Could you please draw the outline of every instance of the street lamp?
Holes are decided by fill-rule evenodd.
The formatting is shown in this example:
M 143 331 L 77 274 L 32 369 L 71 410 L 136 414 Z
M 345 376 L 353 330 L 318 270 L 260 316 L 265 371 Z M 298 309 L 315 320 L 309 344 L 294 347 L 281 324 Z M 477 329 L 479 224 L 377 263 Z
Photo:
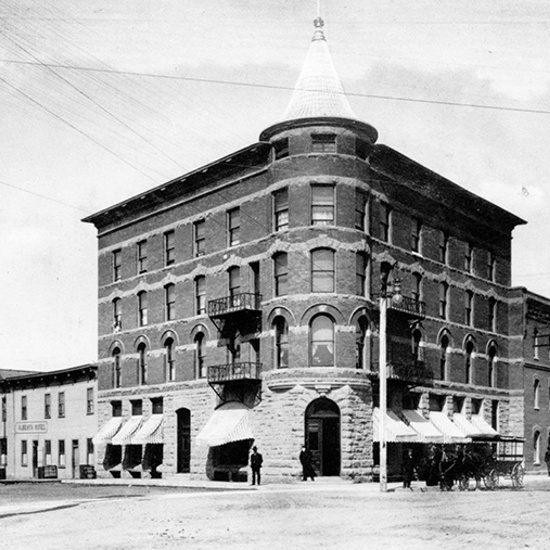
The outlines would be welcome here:
M 381 492 L 387 492 L 387 445 L 385 427 L 386 423 L 387 405 L 387 315 L 388 305 L 392 303 L 399 304 L 402 299 L 400 278 L 394 277 L 391 291 L 388 291 L 388 278 L 391 271 L 397 264 L 394 264 L 383 274 L 380 298 L 380 320 L 379 349 L 380 353 L 379 386 L 379 407 L 380 411 L 379 436 L 379 449 L 380 471 L 379 475 L 380 487 Z

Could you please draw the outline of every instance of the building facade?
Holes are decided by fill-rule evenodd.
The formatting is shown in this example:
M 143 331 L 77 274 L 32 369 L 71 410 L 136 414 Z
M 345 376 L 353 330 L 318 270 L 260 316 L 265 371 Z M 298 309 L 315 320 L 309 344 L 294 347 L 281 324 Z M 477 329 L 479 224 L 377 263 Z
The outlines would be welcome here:
M 95 365 L 86 365 L 52 372 L 21 374 L 0 379 L 0 391 L 2 402 L 2 430 L 0 459 L 3 478 L 11 479 L 25 479 L 51 477 L 63 479 L 86 477 L 93 471 L 95 460 L 92 439 L 97 432 L 96 400 L 97 390 Z
M 523 435 L 522 368 L 510 360 L 511 235 L 521 219 L 459 187 L 387 146 L 378 144 L 378 131 L 355 117 L 332 64 L 321 20 L 317 18 L 310 49 L 284 119 L 263 131 L 258 142 L 204 167 L 84 219 L 98 228 L 99 295 L 98 432 L 96 437 L 99 475 L 145 477 L 185 473 L 213 479 L 245 479 L 249 450 L 253 443 L 262 450 L 266 477 L 292 480 L 300 470 L 298 455 L 303 442 L 312 450 L 316 470 L 323 476 L 370 478 L 378 462 L 380 293 L 390 300 L 387 324 L 388 393 L 387 426 L 390 471 L 398 471 L 403 445 L 466 441 L 472 433 Z

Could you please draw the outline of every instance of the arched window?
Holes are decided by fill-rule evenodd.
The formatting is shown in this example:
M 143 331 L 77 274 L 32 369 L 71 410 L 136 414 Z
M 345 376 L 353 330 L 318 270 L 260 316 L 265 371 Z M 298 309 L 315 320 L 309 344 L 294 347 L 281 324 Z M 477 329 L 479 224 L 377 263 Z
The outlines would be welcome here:
M 138 320 L 139 326 L 144 326 L 148 324 L 148 307 L 147 292 L 143 291 L 138 294 Z
M 356 324 L 356 369 L 367 369 L 370 365 L 370 355 L 368 335 L 369 324 L 366 317 L 360 317 Z
M 274 319 L 273 323 L 275 338 L 275 368 L 288 368 L 288 354 L 289 350 L 288 333 L 288 325 L 284 317 L 279 316 Z
M 121 387 L 121 352 L 120 348 L 116 347 L 112 352 L 113 364 L 113 387 L 117 388 Z
M 536 378 L 533 385 L 533 397 L 534 409 L 538 410 L 540 407 L 539 408 L 540 402 L 540 381 Z
M 204 333 L 198 332 L 194 338 L 194 347 L 195 345 L 194 353 L 195 371 L 197 378 L 206 378 L 205 353 L 205 344 L 204 340 L 205 338 Z
M 122 320 L 121 299 L 116 297 L 112 302 L 113 306 L 113 329 L 115 332 L 121 330 L 122 326 Z
M 540 464 L 541 460 L 541 437 L 540 430 L 539 432 L 538 430 L 534 432 L 533 439 L 533 460 L 534 464 Z
M 137 349 L 138 353 L 138 370 L 139 384 L 142 385 L 147 384 L 147 345 L 143 342 L 139 344 Z
M 450 344 L 449 338 L 447 334 L 442 334 L 440 341 L 440 380 L 446 380 L 448 376 L 447 369 L 447 365 L 449 342 Z
M 472 384 L 473 362 L 474 343 L 472 339 L 467 339 L 465 346 L 465 373 L 464 382 L 467 384 Z
M 495 345 L 491 344 L 489 348 L 487 356 L 488 370 L 488 387 L 495 387 L 496 383 L 495 378 L 495 371 L 497 350 Z
M 166 380 L 170 382 L 175 380 L 175 371 L 174 348 L 174 342 L 173 338 L 167 338 L 164 343 L 165 355 L 165 372 Z
M 274 255 L 273 260 L 274 264 L 274 268 L 275 296 L 285 296 L 288 292 L 288 257 L 287 253 L 281 252 Z
M 334 322 L 328 315 L 320 314 L 313 318 L 310 325 L 310 365 L 313 367 L 330 367 L 334 366 Z
M 422 333 L 420 329 L 417 328 L 412 331 L 412 357 L 413 361 L 423 361 L 423 352 L 421 344 L 422 340 Z
M 334 251 L 330 249 L 319 249 L 311 251 L 311 286 L 312 292 L 334 292 Z

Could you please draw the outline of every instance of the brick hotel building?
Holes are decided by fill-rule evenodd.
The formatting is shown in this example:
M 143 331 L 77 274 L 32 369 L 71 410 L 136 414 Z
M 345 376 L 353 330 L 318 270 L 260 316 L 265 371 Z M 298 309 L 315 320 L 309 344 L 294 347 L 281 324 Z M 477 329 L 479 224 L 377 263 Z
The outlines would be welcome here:
M 94 438 L 99 476 L 167 477 L 183 474 L 214 479 L 245 479 L 247 459 L 253 443 L 263 452 L 265 477 L 290 480 L 301 470 L 297 455 L 304 441 L 311 450 L 321 476 L 368 477 L 377 463 L 379 404 L 379 298 L 382 280 L 388 292 L 400 291 L 401 301 L 391 303 L 388 314 L 388 407 L 386 421 L 390 473 L 398 470 L 403 444 L 466 441 L 472 433 L 523 435 L 523 366 L 513 344 L 519 321 L 511 329 L 511 300 L 522 300 L 511 293 L 511 237 L 521 219 L 464 189 L 378 141 L 378 130 L 355 117 L 331 61 L 321 19 L 316 19 L 312 43 L 284 118 L 261 132 L 257 143 L 86 218 L 98 230 L 99 293 L 98 432 Z

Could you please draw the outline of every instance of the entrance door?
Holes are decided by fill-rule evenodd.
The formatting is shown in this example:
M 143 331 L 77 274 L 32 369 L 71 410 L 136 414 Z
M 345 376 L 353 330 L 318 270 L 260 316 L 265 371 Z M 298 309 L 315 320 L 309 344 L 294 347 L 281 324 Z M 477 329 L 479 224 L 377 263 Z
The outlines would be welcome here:
M 76 479 L 79 477 L 78 472 L 80 464 L 79 440 L 72 440 L 72 451 L 71 455 L 72 455 L 71 461 L 72 469 L 72 477 Z
M 191 414 L 189 409 L 184 408 L 177 410 L 177 473 L 190 473 L 191 440 L 190 436 L 191 420 Z
M 37 477 L 38 473 L 38 441 L 33 439 L 32 444 L 32 467 L 33 477 Z
M 326 398 L 321 398 L 312 402 L 308 407 L 306 411 L 306 445 L 312 453 L 314 467 L 320 476 L 337 476 L 340 472 L 340 414 L 338 406 L 332 401 Z

